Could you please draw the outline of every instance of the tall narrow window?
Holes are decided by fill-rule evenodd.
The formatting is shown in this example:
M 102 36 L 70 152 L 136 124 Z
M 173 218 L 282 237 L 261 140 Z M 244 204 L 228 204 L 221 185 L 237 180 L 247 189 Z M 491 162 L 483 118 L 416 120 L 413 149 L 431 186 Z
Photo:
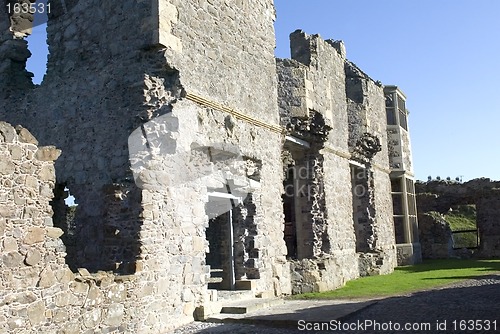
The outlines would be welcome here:
M 373 206 L 370 202 L 369 175 L 370 171 L 362 167 L 351 165 L 351 177 L 353 200 L 353 213 L 354 227 L 356 238 L 356 252 L 368 252 L 371 248 L 371 241 L 373 237 L 373 232 L 372 227 L 374 214 L 374 210 Z
M 48 46 L 46 42 L 47 38 L 46 28 L 46 24 L 34 27 L 31 35 L 27 38 L 29 49 L 32 55 L 27 61 L 26 67 L 28 71 L 34 73 L 33 82 L 35 84 L 40 84 L 47 70 L 47 66 Z
M 47 25 L 48 15 L 54 5 L 54 1 L 49 4 L 47 0 L 37 0 L 33 8 L 34 15 L 33 20 L 33 26 L 31 34 L 27 38 L 29 50 L 33 55 L 27 60 L 26 69 L 34 74 L 33 81 L 34 84 L 40 84 L 47 70 L 48 47 L 47 42 Z
M 407 121 L 407 113 L 404 99 L 398 95 L 398 108 L 400 125 L 403 129 L 408 130 Z
M 396 244 L 402 244 L 406 242 L 405 233 L 405 224 L 406 220 L 404 206 L 404 195 L 402 182 L 403 178 L 395 178 L 391 180 L 391 190 L 393 205 L 393 211 L 394 227 Z
M 387 124 L 389 125 L 397 125 L 397 121 L 395 109 L 395 105 L 392 93 L 385 95 L 386 100 L 386 104 Z
M 296 207 L 295 198 L 295 193 L 296 191 L 294 186 L 295 180 L 295 170 L 292 165 L 287 169 L 286 178 L 283 183 L 284 185 L 285 191 L 283 195 L 283 202 L 285 219 L 284 236 L 285 241 L 287 249 L 287 258 L 297 258 L 297 245 L 296 224 L 295 205 Z
M 412 232 L 412 236 L 413 240 L 418 240 L 418 229 L 416 204 L 415 189 L 414 181 L 407 178 L 406 181 L 407 200 L 409 221 L 410 228 Z

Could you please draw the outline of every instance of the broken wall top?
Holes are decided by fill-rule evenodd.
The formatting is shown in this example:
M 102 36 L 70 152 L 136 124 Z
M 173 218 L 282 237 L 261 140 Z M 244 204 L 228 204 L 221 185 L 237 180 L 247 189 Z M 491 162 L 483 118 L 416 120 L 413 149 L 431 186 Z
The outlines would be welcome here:
M 348 136 L 347 119 L 344 64 L 345 60 L 345 51 L 341 42 L 324 41 L 317 35 L 308 35 L 302 31 L 298 30 L 290 35 L 292 60 L 278 60 L 278 74 L 280 81 L 280 100 L 287 99 L 287 96 L 292 96 L 292 102 L 291 117 L 309 117 L 312 110 L 322 115 L 327 125 L 332 128 L 331 132 L 336 134 L 328 138 L 330 146 L 340 151 L 347 152 L 347 140 Z M 286 105 L 280 101 L 280 112 L 284 116 Z
M 275 45 L 274 27 L 275 11 L 272 0 L 240 1 L 216 1 L 178 0 L 66 1 L 64 6 L 53 5 L 47 26 L 49 50 L 48 69 L 44 80 L 48 83 L 86 81 L 87 87 L 82 92 L 103 90 L 96 82 L 109 71 L 111 77 L 106 79 L 108 87 L 132 90 L 141 84 L 140 71 L 136 71 L 142 62 L 142 73 L 154 76 L 173 70 L 181 73 L 180 81 L 187 94 L 193 94 L 273 124 L 278 124 L 278 114 L 276 106 L 276 78 L 269 74 L 275 71 L 274 51 Z M 0 28 L 7 28 L 7 19 L 0 17 Z M 123 87 L 117 87 L 114 82 L 121 82 Z

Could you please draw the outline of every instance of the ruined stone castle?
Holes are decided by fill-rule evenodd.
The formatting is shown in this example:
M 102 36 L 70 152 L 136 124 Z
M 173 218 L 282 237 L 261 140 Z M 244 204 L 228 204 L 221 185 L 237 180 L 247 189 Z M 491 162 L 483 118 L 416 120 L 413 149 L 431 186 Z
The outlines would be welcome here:
M 424 224 L 419 225 L 422 254 L 423 258 L 444 258 L 470 256 L 467 252 L 463 255 L 463 249 L 453 249 L 453 236 L 449 225 L 442 215 L 460 210 L 460 206 L 468 205 L 473 207 L 476 223 L 477 247 L 469 247 L 474 249 L 474 258 L 500 258 L 500 225 L 498 221 L 500 206 L 500 182 L 484 178 L 479 178 L 462 183 L 458 181 L 432 180 L 425 182 L 416 182 L 416 189 L 417 202 L 419 221 Z
M 220 311 L 224 303 L 220 296 L 247 289 L 252 297 L 271 298 L 290 294 L 334 289 L 359 276 L 390 273 L 396 265 L 418 262 L 420 258 L 406 97 L 398 87 L 377 83 L 346 58 L 344 43 L 297 31 L 291 34 L 291 59 L 274 59 L 274 1 L 131 0 L 113 1 L 83 0 L 52 1 L 47 29 L 50 52 L 43 84 L 34 86 L 24 64 L 31 54 L 25 41 L 31 17 L 0 10 L 0 122 L 0 332 L 18 333 L 160 333 Z M 65 205 L 68 192 L 75 197 L 76 208 Z

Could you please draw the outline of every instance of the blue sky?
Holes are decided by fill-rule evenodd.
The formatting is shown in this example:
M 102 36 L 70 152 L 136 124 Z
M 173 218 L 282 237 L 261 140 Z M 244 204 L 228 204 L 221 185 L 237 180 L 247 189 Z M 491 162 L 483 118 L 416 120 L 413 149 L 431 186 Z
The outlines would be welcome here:
M 275 0 L 278 18 L 275 25 L 277 40 L 276 56 L 289 57 L 288 34 L 299 28 L 310 34 L 318 33 L 325 39 L 340 39 L 345 41 L 347 57 L 373 78 L 387 84 L 398 85 L 407 96 L 415 172 L 418 179 L 426 180 L 428 176 L 454 177 L 463 175 L 464 180 L 480 177 L 487 177 L 500 180 L 500 77 L 500 1 L 494 0 Z
M 426 180 L 428 176 L 452 177 L 463 176 L 464 180 L 480 177 L 487 177 L 500 180 L 500 157 L 498 151 L 500 144 L 500 37 L 500 0 L 287 0 L 275 0 L 278 18 L 275 25 L 277 42 L 276 55 L 280 57 L 289 57 L 289 33 L 300 28 L 310 34 L 319 34 L 325 39 L 339 39 L 344 40 L 349 58 L 374 79 L 384 83 L 398 85 L 407 95 L 415 172 L 418 179 Z M 34 54 L 29 64 L 29 69 L 37 74 L 37 83 L 41 80 L 47 52 L 43 47 L 45 24 L 35 28 L 30 45 Z

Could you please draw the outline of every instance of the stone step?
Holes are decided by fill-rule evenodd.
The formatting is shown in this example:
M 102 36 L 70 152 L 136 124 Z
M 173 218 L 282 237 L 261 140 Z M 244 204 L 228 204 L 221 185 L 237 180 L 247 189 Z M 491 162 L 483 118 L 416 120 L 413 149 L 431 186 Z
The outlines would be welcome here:
M 195 312 L 195 319 L 199 321 L 207 321 L 207 319 L 212 318 L 212 321 L 219 322 L 228 317 L 229 314 L 243 314 L 264 308 L 277 305 L 284 303 L 284 301 L 275 297 L 273 291 L 267 291 L 261 292 L 255 295 L 253 291 L 243 290 L 245 291 L 238 291 L 216 290 L 209 289 L 207 292 L 207 302 L 203 305 L 197 308 Z
M 222 277 L 210 277 L 207 279 L 207 283 L 221 283 L 223 279 Z
M 236 290 L 256 290 L 257 280 L 238 280 L 235 282 L 235 286 Z
M 226 318 L 228 314 L 244 314 L 266 308 L 282 304 L 285 303 L 283 299 L 274 298 L 270 299 L 257 299 L 238 301 L 228 302 L 222 302 L 222 306 L 220 314 L 216 314 L 208 317 L 207 321 L 218 322 Z
M 255 295 L 253 291 L 249 290 L 236 290 L 232 291 L 226 290 L 218 290 L 217 293 L 217 300 L 220 301 L 230 301 L 245 300 L 254 299 Z
M 235 287 L 234 285 L 235 290 L 248 290 L 255 291 L 257 288 L 257 284 L 258 280 L 254 279 L 250 280 L 236 280 L 235 283 Z M 224 284 L 223 278 L 219 277 L 210 277 L 208 280 L 208 287 L 209 289 L 213 289 L 221 291 L 227 289 L 227 284 Z

